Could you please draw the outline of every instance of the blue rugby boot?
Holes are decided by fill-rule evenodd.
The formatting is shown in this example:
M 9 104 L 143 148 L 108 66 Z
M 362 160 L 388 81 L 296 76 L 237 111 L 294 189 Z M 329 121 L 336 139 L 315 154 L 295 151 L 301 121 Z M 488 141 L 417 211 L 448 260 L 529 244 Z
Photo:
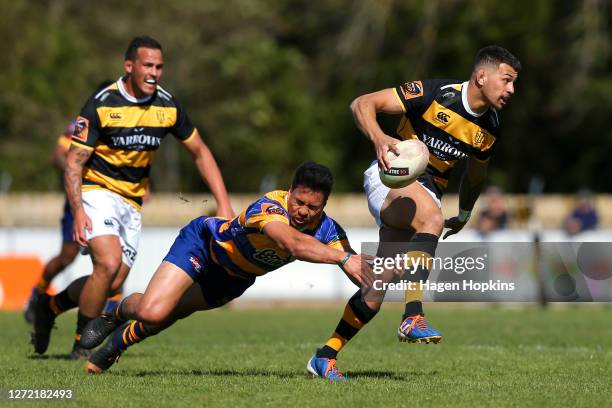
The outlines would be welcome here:
M 431 327 L 422 315 L 407 316 L 399 326 L 397 334 L 400 342 L 421 343 L 437 343 L 441 341 L 442 337 L 441 333 Z
M 313 355 L 307 364 L 306 369 L 314 376 L 323 378 L 327 379 L 331 381 L 345 381 L 346 377 L 337 369 L 336 364 L 336 359 L 321 358 L 317 358 L 316 355 Z

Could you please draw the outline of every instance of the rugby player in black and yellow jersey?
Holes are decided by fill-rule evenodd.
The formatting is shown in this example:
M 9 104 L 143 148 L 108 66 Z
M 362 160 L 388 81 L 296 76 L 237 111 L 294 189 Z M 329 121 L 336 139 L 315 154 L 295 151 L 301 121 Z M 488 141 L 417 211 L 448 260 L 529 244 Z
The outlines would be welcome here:
M 70 284 L 67 289 L 53 297 L 40 296 L 35 308 L 33 342 L 36 353 L 44 353 L 48 346 L 51 329 L 57 314 L 79 305 L 77 331 L 72 356 L 76 358 L 87 357 L 89 353 L 79 345 L 80 333 L 87 322 L 100 314 L 108 295 L 120 289 L 136 257 L 141 227 L 140 208 L 147 189 L 152 160 L 164 136 L 169 132 L 179 139 L 192 156 L 202 178 L 209 187 L 217 202 L 217 215 L 231 217 L 233 213 L 223 180 L 215 159 L 175 97 L 159 85 L 164 67 L 161 44 L 147 36 L 133 38 L 127 49 L 124 62 L 125 75 L 116 82 L 91 96 L 87 101 L 76 121 L 76 126 L 67 158 L 64 176 L 68 199 L 74 217 L 73 234 L 74 240 L 83 247 L 88 247 L 93 263 L 93 271 L 88 279 L 79 279 Z
M 24 317 L 28 323 L 33 323 L 34 313 L 34 307 L 39 294 L 46 293 L 54 277 L 60 273 L 73 262 L 79 252 L 79 247 L 73 239 L 72 234 L 72 229 L 73 219 L 67 197 L 63 207 L 63 215 L 61 219 L 62 243 L 60 253 L 55 256 L 45 264 L 41 276 L 36 284 L 33 288 L 24 313 Z M 52 158 L 53 165 L 61 172 L 62 176 L 61 180 L 63 185 L 63 172 L 65 168 L 65 162 L 68 151 L 70 147 L 72 135 L 74 131 L 75 122 L 71 121 L 67 129 L 58 138 L 53 151 Z M 106 82 L 105 87 L 110 84 Z
M 63 215 L 61 219 L 62 242 L 60 253 L 49 260 L 44 266 L 41 277 L 32 291 L 24 316 L 28 323 L 33 323 L 34 313 L 34 307 L 39 294 L 46 293 L 53 279 L 72 263 L 79 253 L 79 245 L 74 241 L 72 233 L 73 227 L 73 216 L 66 196 L 63 208 Z M 76 123 L 73 119 L 63 134 L 59 136 L 55 145 L 52 156 L 52 163 L 61 173 L 61 184 L 63 187 L 63 175 L 65 168 L 66 159 L 71 143 Z M 99 90 L 105 89 L 115 81 L 109 80 L 105 80 L 96 88 Z
M 352 102 L 351 107 L 357 126 L 374 143 L 377 159 L 365 173 L 364 185 L 370 210 L 380 228 L 379 235 L 381 243 L 394 242 L 393 247 L 379 245 L 379 256 L 394 257 L 398 242 L 409 258 L 423 258 L 421 265 L 429 266 L 444 227 L 450 228 L 445 237 L 460 231 L 467 221 L 485 180 L 489 159 L 499 136 L 499 119 L 497 111 L 505 106 L 514 93 L 514 84 L 522 65 L 510 52 L 500 46 L 486 46 L 477 53 L 470 80 L 464 82 L 450 79 L 414 80 L 399 86 L 360 96 Z M 429 147 L 430 158 L 426 173 L 411 185 L 398 189 L 389 189 L 380 182 L 378 167 L 388 171 L 387 152 L 392 151 L 399 154 L 395 145 L 401 140 L 384 134 L 375 117 L 378 112 L 403 115 L 396 134 L 401 139 L 418 138 Z M 334 359 L 342 348 L 379 310 L 383 293 L 360 302 L 360 291 L 349 301 L 342 318 L 332 336 L 317 353 L 318 358 Z M 441 340 L 441 334 L 429 326 L 424 317 L 421 291 L 407 291 L 406 296 L 406 308 L 397 334 L 401 341 L 435 343 Z M 459 215 L 444 221 L 440 202 L 451 171 L 457 162 L 463 160 L 468 162 L 462 177 L 459 194 Z M 417 279 L 426 280 L 429 274 L 428 268 L 418 270 Z

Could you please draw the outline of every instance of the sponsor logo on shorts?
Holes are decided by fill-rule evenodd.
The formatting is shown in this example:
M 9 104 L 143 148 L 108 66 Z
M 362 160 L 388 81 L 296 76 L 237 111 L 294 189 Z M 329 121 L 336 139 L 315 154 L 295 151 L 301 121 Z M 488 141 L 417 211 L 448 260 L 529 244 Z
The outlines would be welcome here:
M 123 247 L 122 250 L 123 254 L 125 255 L 127 259 L 129 259 L 132 264 L 134 263 L 137 252 L 134 250 L 128 247 Z
M 104 221 L 104 225 L 108 227 L 113 227 L 114 225 L 114 221 L 111 219 L 105 219 Z
M 122 119 L 122 114 L 119 112 L 110 112 L 109 114 L 109 118 L 112 120 L 118 120 Z
M 84 142 L 88 141 L 87 140 L 89 124 L 89 120 L 81 116 L 78 116 L 75 122 L 72 138 Z
M 201 271 L 201 266 L 200 262 L 198 258 L 194 256 L 191 256 L 189 260 L 191 263 L 196 272 L 200 273 Z
M 423 87 L 421 81 L 410 81 L 400 86 L 400 89 L 404 98 L 405 99 L 409 99 L 421 96 L 423 95 Z

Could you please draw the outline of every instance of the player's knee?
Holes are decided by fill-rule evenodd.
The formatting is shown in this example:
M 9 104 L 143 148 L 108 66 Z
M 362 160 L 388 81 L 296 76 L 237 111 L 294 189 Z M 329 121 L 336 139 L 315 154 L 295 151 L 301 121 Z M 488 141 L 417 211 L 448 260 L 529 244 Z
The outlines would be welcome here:
M 97 278 L 101 278 L 107 280 L 112 281 L 116 275 L 121 265 L 121 256 L 118 257 L 113 255 L 106 255 L 101 257 L 97 257 L 94 262 L 94 269 L 93 273 Z
M 139 307 L 137 312 L 138 320 L 144 323 L 155 326 L 160 325 L 168 319 L 170 313 L 162 307 L 158 306 L 152 306 L 142 303 L 141 303 Z
M 430 233 L 439 236 L 443 229 L 444 222 L 444 218 L 441 212 L 438 211 L 429 213 L 414 220 L 414 228 L 417 233 Z

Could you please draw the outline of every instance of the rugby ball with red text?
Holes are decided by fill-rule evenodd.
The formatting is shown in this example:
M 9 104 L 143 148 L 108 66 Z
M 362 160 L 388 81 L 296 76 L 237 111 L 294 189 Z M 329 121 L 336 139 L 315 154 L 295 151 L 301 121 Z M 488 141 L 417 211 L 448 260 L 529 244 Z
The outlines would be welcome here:
M 394 189 L 405 187 L 409 185 L 425 172 L 429 159 L 429 152 L 427 146 L 422 142 L 416 139 L 401 141 L 396 146 L 401 154 L 397 155 L 391 151 L 386 154 L 390 162 L 390 167 L 387 171 L 379 169 L 380 178 L 383 184 L 388 187 Z

